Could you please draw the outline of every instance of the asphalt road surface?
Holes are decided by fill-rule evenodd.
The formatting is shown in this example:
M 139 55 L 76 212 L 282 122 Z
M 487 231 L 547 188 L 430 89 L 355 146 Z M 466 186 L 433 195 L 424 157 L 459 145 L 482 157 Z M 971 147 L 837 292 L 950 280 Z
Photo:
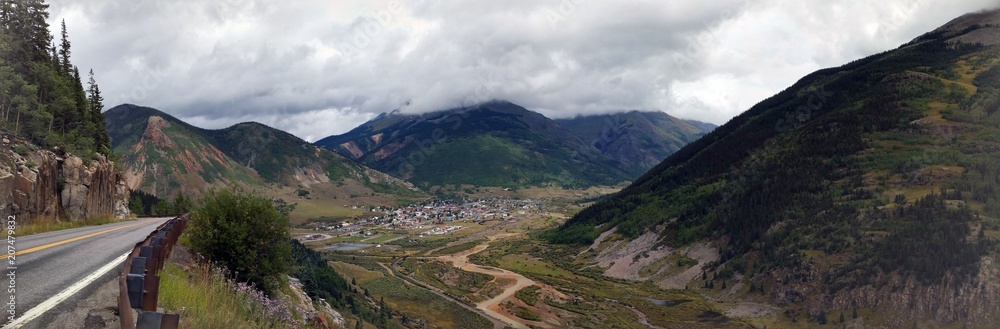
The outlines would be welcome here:
M 120 274 L 124 255 L 153 231 L 157 226 L 171 218 L 147 218 L 127 222 L 78 228 L 26 236 L 15 236 L 14 245 L 16 252 L 14 270 L 6 258 L 0 266 L 3 276 L 0 280 L 0 289 L 5 297 L 0 303 L 3 303 L 2 329 L 11 328 L 49 328 L 56 317 L 63 313 L 74 312 L 77 302 L 98 286 L 112 280 Z M 14 320 L 10 321 L 11 297 L 13 295 L 15 315 Z M 10 293 L 12 270 L 14 274 L 14 293 Z

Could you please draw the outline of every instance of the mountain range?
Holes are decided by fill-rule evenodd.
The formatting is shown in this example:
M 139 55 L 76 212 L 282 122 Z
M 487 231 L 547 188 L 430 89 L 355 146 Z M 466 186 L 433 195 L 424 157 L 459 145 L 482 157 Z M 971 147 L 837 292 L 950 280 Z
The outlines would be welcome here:
M 637 112 L 554 120 L 510 102 L 495 101 L 473 106 L 423 114 L 385 113 L 344 134 L 320 139 L 316 144 L 423 187 L 463 184 L 510 187 L 553 185 L 572 187 L 613 184 L 634 179 L 681 146 L 700 137 L 710 125 L 701 123 L 699 127 L 659 112 Z
M 194 196 L 212 186 L 240 184 L 252 187 L 276 186 L 308 187 L 316 184 L 354 182 L 380 192 L 412 188 L 407 183 L 315 146 L 288 133 L 255 122 L 241 123 L 221 130 L 211 130 L 195 127 L 156 109 L 126 104 L 112 108 L 104 113 L 113 150 L 120 155 L 128 187 L 161 196 L 171 197 L 179 191 Z
M 718 281 L 731 283 L 724 300 L 767 300 L 786 308 L 785 316 L 803 315 L 825 324 L 827 314 L 862 309 L 888 315 L 879 322 L 888 327 L 909 327 L 912 321 L 995 324 L 1000 320 L 1000 277 L 997 241 L 1000 237 L 1000 86 L 1000 10 L 965 15 L 896 49 L 808 75 L 780 93 L 765 100 L 700 139 L 678 150 L 623 190 L 585 209 L 547 236 L 551 242 L 591 247 L 575 261 L 581 266 L 599 265 L 607 275 L 650 282 L 672 290 L 714 285 Z M 691 264 L 662 260 L 693 257 Z
M 659 111 L 651 112 L 630 111 L 623 113 L 587 116 L 580 116 L 570 119 L 555 119 L 556 123 L 565 128 L 599 150 L 602 154 L 616 161 L 618 167 L 623 169 L 633 177 L 638 177 L 687 144 L 696 140 L 714 129 L 715 125 L 691 120 L 681 120 Z

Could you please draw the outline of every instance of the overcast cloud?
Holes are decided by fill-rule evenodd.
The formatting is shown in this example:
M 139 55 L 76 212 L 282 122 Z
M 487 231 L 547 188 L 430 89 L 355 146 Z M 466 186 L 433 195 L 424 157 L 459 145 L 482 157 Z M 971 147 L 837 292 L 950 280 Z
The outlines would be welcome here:
M 482 1 L 156 0 L 50 0 L 51 23 L 56 31 L 60 19 L 68 22 L 74 62 L 84 71 L 93 69 L 109 107 L 125 102 L 154 107 L 206 128 L 220 128 L 244 121 L 258 121 L 292 133 L 310 141 L 349 130 L 377 114 L 398 108 L 410 113 L 445 109 L 492 99 L 506 99 L 554 118 L 632 110 L 661 110 L 675 116 L 721 124 L 812 71 L 844 63 L 896 47 L 963 14 L 997 6 L 997 0 L 722 0 L 542 1 L 536 0 Z

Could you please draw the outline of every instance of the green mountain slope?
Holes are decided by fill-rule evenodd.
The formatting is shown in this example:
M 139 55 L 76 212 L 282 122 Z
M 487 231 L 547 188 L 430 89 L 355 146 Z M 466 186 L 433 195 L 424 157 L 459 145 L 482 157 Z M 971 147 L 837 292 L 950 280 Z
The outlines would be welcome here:
M 404 182 L 353 162 L 333 153 L 308 143 L 290 134 L 258 123 L 243 123 L 219 130 L 209 130 L 196 127 L 155 109 L 126 104 L 115 107 L 105 113 L 113 149 L 121 155 L 130 187 L 158 195 L 171 196 L 177 191 L 198 195 L 205 188 L 219 184 L 242 184 L 254 186 L 268 186 L 272 184 L 307 187 L 314 184 L 352 180 L 379 192 L 408 188 Z
M 199 134 L 199 129 L 154 109 L 125 105 L 113 108 L 105 113 L 107 125 L 112 141 L 112 149 L 121 156 L 120 162 L 125 169 L 125 175 L 128 186 L 134 190 L 141 190 L 164 197 L 171 197 L 179 191 L 189 195 L 198 195 L 200 190 L 212 185 L 240 183 L 259 186 L 265 182 L 256 175 L 228 157 Z
M 603 154 L 617 161 L 619 165 L 634 177 L 638 177 L 675 152 L 685 145 L 696 140 L 714 128 L 711 124 L 700 123 L 696 126 L 686 121 L 678 119 L 661 112 L 646 112 L 632 111 L 625 113 L 589 116 L 555 120 L 559 124 L 595 147 Z
M 507 102 L 491 102 L 477 106 L 419 115 L 385 114 L 345 134 L 322 139 L 315 144 L 361 161 L 377 169 L 411 181 L 425 187 L 452 184 L 471 184 L 479 186 L 496 186 L 513 187 L 549 185 L 574 186 L 613 184 L 630 179 L 626 172 L 616 167 L 615 162 L 564 128 L 542 115 Z
M 828 313 L 858 308 L 874 310 L 887 327 L 909 326 L 914 321 L 967 322 L 988 326 L 1000 322 L 1000 287 L 985 282 L 1000 282 L 996 242 L 1000 235 L 1000 59 L 1000 10 L 967 15 L 900 48 L 806 76 L 791 87 L 766 100 L 667 158 L 623 191 L 584 210 L 548 236 L 553 242 L 589 244 L 605 233 L 627 239 L 654 234 L 658 245 L 674 250 L 688 250 L 708 240 L 718 251 L 718 260 L 698 263 L 709 274 L 687 277 L 680 287 L 706 285 L 717 276 L 765 294 L 768 300 L 788 308 L 786 315 L 803 313 L 814 320 Z M 755 300 L 744 289 L 727 298 Z M 663 286 L 676 286 L 676 281 L 654 277 Z

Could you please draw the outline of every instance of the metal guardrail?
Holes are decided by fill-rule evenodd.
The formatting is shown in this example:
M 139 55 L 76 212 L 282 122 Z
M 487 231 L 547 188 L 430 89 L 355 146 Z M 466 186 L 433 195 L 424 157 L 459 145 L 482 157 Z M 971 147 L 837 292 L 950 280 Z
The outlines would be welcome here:
M 156 312 L 159 284 L 159 278 L 158 274 L 167 260 L 171 251 L 187 224 L 187 220 L 184 216 L 180 216 L 163 223 L 144 240 L 136 244 L 133 250 L 126 259 L 124 263 L 122 274 L 119 278 L 119 287 L 118 306 L 121 325 L 121 329 L 174 329 L 179 327 L 179 314 L 165 314 Z M 137 310 L 137 315 L 133 313 L 133 308 Z

